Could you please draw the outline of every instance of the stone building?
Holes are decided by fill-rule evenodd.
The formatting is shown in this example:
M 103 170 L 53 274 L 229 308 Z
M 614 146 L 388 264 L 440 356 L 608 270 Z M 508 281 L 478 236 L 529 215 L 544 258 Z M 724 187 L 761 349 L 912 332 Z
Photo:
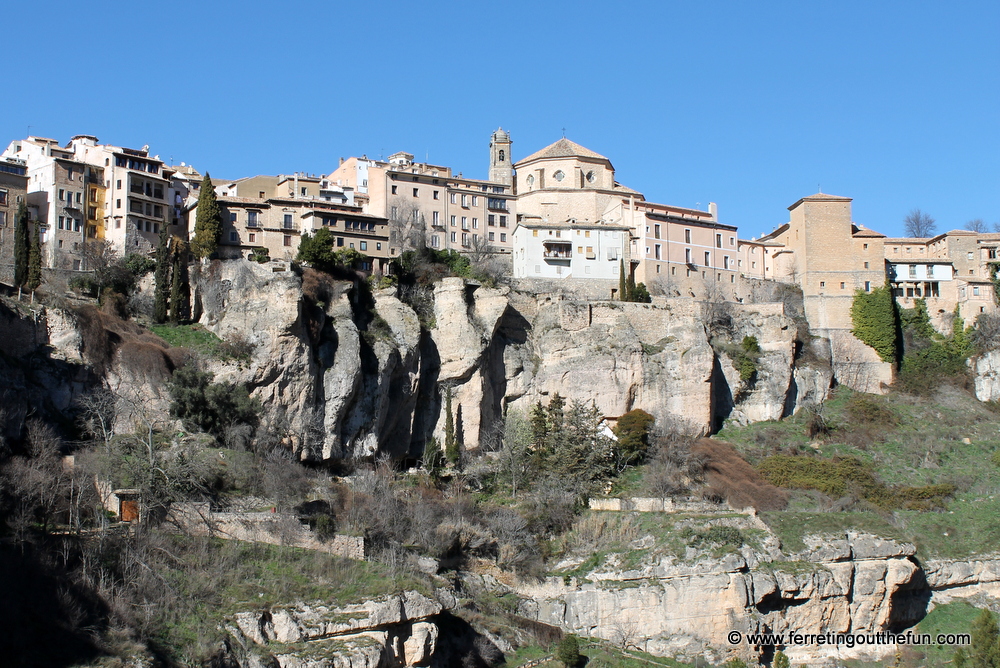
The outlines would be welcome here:
M 510 137 L 499 129 L 492 137 L 490 180 L 466 178 L 462 173 L 454 174 L 450 167 L 415 161 L 412 153 L 396 152 L 385 161 L 353 157 L 344 160 L 327 178 L 331 186 L 354 189 L 357 202 L 369 214 L 390 220 L 390 255 L 395 256 L 405 250 L 426 246 L 440 250 L 451 249 L 461 252 L 510 252 L 516 212 L 510 161 Z
M 334 235 L 334 249 L 354 249 L 370 258 L 368 265 L 362 269 L 385 273 L 389 259 L 388 221 L 362 212 L 359 207 L 348 207 L 315 199 L 310 200 L 283 197 L 251 198 L 226 196 L 218 198 L 223 220 L 223 229 L 218 251 L 221 258 L 249 257 L 262 248 L 270 258 L 292 260 L 297 256 L 302 233 L 314 233 L 325 226 Z
M 26 202 L 28 182 L 26 163 L 21 160 L 13 158 L 1 158 L 0 163 L 0 282 L 13 284 L 14 245 L 14 235 L 17 212 L 20 204 Z
M 78 160 L 72 147 L 62 147 L 53 139 L 32 136 L 26 139 L 12 142 L 4 152 L 4 156 L 23 160 L 27 168 L 28 184 L 27 202 L 40 229 L 43 266 L 79 270 L 84 264 L 83 246 L 86 241 L 104 238 L 103 212 L 105 197 L 104 168 Z
M 612 298 L 617 289 L 621 266 L 628 264 L 627 253 L 630 242 L 630 228 L 623 225 L 566 221 L 548 221 L 532 216 L 521 216 L 514 232 L 513 257 L 513 274 L 515 278 L 569 278 L 604 279 L 615 282 L 610 287 Z
M 219 196 L 227 197 L 231 196 L 264 199 L 272 198 L 313 199 L 340 204 L 354 206 L 354 190 L 350 187 L 338 186 L 325 177 L 297 172 L 291 175 L 279 175 L 275 176 L 259 175 L 232 181 L 213 179 L 213 184 Z
M 627 271 L 631 272 L 636 282 L 645 283 L 654 293 L 703 297 L 721 287 L 723 295 L 731 297 L 736 287 L 738 248 L 736 227 L 720 223 L 714 203 L 705 211 L 649 202 L 642 194 L 617 182 L 613 165 L 609 159 L 565 137 L 515 163 L 515 177 L 519 224 L 532 231 L 564 228 L 595 231 L 603 227 L 616 234 L 619 229 L 628 230 L 628 238 L 621 254 Z M 518 233 L 517 237 L 524 241 L 515 250 L 515 276 L 535 277 L 542 275 L 549 276 L 561 260 L 541 255 L 550 267 L 546 269 L 532 259 L 527 266 L 518 266 L 522 261 L 538 256 L 536 237 Z M 586 278 L 578 272 L 563 271 L 554 277 Z M 617 282 L 617 265 L 611 277 Z

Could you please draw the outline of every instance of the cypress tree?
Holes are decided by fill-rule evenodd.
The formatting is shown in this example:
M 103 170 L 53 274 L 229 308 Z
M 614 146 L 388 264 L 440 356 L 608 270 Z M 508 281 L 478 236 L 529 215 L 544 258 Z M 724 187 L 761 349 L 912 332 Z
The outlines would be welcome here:
M 627 289 L 625 272 L 624 263 L 623 259 L 620 260 L 619 283 L 619 301 L 626 301 L 626 293 Z
M 174 254 L 172 283 L 171 284 L 171 311 L 170 318 L 172 322 L 177 323 L 185 322 L 190 319 L 190 289 L 188 273 L 188 251 L 186 242 L 181 239 Z
M 26 204 L 23 200 L 19 205 L 15 221 L 14 240 L 14 286 L 20 286 L 27 283 L 30 248 L 30 243 L 28 233 L 28 224 L 29 216 Z
M 971 641 L 970 656 L 972 668 L 1000 668 L 1000 629 L 995 615 L 989 609 L 983 609 L 971 626 Z
M 200 259 L 209 257 L 215 253 L 222 236 L 222 214 L 208 173 L 206 173 L 201 184 L 196 213 L 195 234 L 191 244 L 191 250 L 196 258 Z
M 170 281 L 170 263 L 169 238 L 165 225 L 160 234 L 156 257 L 154 301 L 154 313 L 153 318 L 156 323 L 164 323 L 167 319 L 171 288 Z
M 27 279 L 25 284 L 28 289 L 35 290 L 41 283 L 41 266 L 42 262 L 41 255 L 39 224 L 34 224 L 29 250 Z
M 452 391 L 450 386 L 446 386 L 446 408 L 445 439 L 445 456 L 448 461 L 453 464 L 457 464 L 459 458 L 458 443 L 456 438 L 454 418 L 452 411 Z
M 636 295 L 636 285 L 635 281 L 634 276 L 630 271 L 627 278 L 626 291 L 626 301 L 630 302 L 635 301 Z

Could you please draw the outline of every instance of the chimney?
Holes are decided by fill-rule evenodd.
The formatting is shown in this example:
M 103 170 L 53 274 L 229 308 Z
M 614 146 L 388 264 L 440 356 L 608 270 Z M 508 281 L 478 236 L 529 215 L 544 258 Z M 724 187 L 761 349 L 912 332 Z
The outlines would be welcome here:
M 340 157 L 339 160 L 339 166 L 341 166 L 343 165 L 345 161 L 344 157 Z
M 714 221 L 718 221 L 718 211 L 717 204 L 710 201 L 708 210 L 711 216 Z

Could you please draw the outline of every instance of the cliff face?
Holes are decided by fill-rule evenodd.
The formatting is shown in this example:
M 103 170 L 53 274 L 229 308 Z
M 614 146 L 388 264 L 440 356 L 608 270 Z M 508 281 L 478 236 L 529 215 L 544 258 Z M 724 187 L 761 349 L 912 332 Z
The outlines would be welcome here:
M 202 361 L 218 380 L 244 383 L 263 405 L 262 427 L 280 438 L 303 459 L 317 461 L 355 457 L 418 457 L 430 436 L 444 437 L 444 388 L 450 387 L 457 424 L 469 448 L 488 440 L 507 408 L 526 410 L 557 392 L 568 399 L 594 403 L 603 415 L 616 416 L 640 407 L 661 420 L 680 420 L 701 433 L 710 431 L 727 418 L 748 421 L 775 419 L 825 398 L 831 379 L 828 364 L 796 361 L 795 325 L 776 304 L 731 307 L 726 338 L 738 342 L 745 336 L 755 336 L 761 348 L 754 379 L 743 380 L 725 350 L 713 348 L 701 303 L 686 299 L 662 300 L 654 304 L 580 301 L 555 294 L 528 294 L 474 285 L 449 277 L 433 286 L 433 322 L 422 330 L 415 311 L 386 290 L 370 296 L 352 282 L 302 277 L 281 266 L 234 261 L 209 264 L 198 277 L 195 293 L 201 312 L 200 323 L 223 339 L 244 337 L 254 348 L 248 361 Z M 49 308 L 36 323 L 10 314 L 17 336 L 0 343 L 10 357 L 24 360 L 43 351 L 67 374 L 90 374 L 88 382 L 68 378 L 41 380 L 44 391 L 56 395 L 63 411 L 76 396 L 99 384 L 108 385 L 135 405 L 166 418 L 170 400 L 164 383 L 179 359 L 175 351 L 163 350 L 136 328 L 104 334 L 111 357 L 96 364 L 81 330 L 101 330 L 102 320 Z
M 223 338 L 242 331 L 256 346 L 250 364 L 214 364 L 218 379 L 246 382 L 265 405 L 267 426 L 282 426 L 301 457 L 314 460 L 386 454 L 392 457 L 418 456 L 429 436 L 444 437 L 443 387 L 451 387 L 453 407 L 466 444 L 473 447 L 487 439 L 507 408 L 524 410 L 558 392 L 569 399 L 594 403 L 603 414 L 617 416 L 639 406 L 659 418 L 675 417 L 706 433 L 726 418 L 750 421 L 780 418 L 804 404 L 823 401 L 831 380 L 825 365 L 805 366 L 795 363 L 795 328 L 778 303 L 733 308 L 732 337 L 756 336 L 762 350 L 754 383 L 742 382 L 725 353 L 715 352 L 707 335 L 701 304 L 685 299 L 664 300 L 656 304 L 578 301 L 557 295 L 532 295 L 470 284 L 458 278 L 447 278 L 434 285 L 433 326 L 422 332 L 415 312 L 386 290 L 375 294 L 370 313 L 350 282 L 334 282 L 315 299 L 301 296 L 300 280 L 296 275 L 243 261 L 217 264 L 202 286 L 203 324 Z

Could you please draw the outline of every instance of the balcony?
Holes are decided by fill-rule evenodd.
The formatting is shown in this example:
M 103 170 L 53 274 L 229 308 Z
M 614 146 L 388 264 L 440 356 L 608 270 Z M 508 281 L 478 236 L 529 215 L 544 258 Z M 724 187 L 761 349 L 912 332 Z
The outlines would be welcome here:
M 551 259 L 556 260 L 561 259 L 570 260 L 572 257 L 572 251 L 545 251 L 542 256 L 546 259 Z

